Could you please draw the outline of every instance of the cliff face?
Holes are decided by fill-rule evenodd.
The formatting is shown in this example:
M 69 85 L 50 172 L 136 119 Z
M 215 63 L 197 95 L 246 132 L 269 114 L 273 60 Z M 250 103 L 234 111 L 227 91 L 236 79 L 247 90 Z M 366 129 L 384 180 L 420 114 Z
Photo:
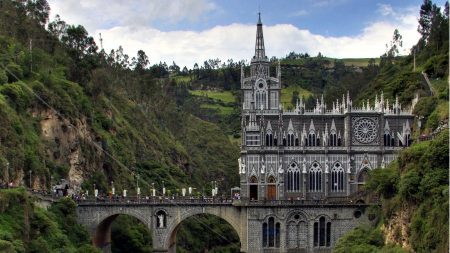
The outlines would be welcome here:
M 95 143 L 96 135 L 88 124 L 85 116 L 71 120 L 62 117 L 52 110 L 48 109 L 34 112 L 32 116 L 40 119 L 41 138 L 45 144 L 45 150 L 46 156 L 53 160 L 54 163 L 60 166 L 68 166 L 68 179 L 71 185 L 75 187 L 80 187 L 84 177 L 96 167 L 100 167 L 101 160 L 103 156 L 98 143 Z M 90 143 L 94 148 L 93 159 L 89 160 L 82 152 L 82 143 Z M 36 189 L 41 187 L 35 184 Z
M 410 224 L 413 211 L 411 207 L 410 208 L 407 204 L 402 206 L 402 208 L 394 213 L 390 219 L 385 222 L 381 227 L 381 231 L 383 232 L 385 239 L 385 244 L 392 244 L 401 246 L 404 250 L 411 251 L 412 247 L 409 241 L 410 231 Z

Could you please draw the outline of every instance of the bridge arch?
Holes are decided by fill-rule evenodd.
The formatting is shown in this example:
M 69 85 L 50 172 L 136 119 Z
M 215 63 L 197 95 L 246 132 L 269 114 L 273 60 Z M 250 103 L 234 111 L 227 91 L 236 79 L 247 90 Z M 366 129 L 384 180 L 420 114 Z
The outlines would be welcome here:
M 139 212 L 133 209 L 123 208 L 110 212 L 106 212 L 99 214 L 96 218 L 98 223 L 94 225 L 92 233 L 93 237 L 93 244 L 97 247 L 103 249 L 104 252 L 110 252 L 111 242 L 111 228 L 114 221 L 119 215 L 123 215 L 130 216 L 138 220 L 146 226 L 150 234 L 152 233 L 151 228 L 151 217 L 147 217 L 141 212 Z
M 183 214 L 179 215 L 173 219 L 169 223 L 167 229 L 167 235 L 164 242 L 165 248 L 169 249 L 169 252 L 176 252 L 176 236 L 182 222 L 188 219 L 197 215 L 204 214 L 211 215 L 219 218 L 227 222 L 231 226 L 238 236 L 240 247 L 242 246 L 242 242 L 244 237 L 242 233 L 242 225 L 240 221 L 240 214 L 236 213 L 235 209 L 231 209 L 221 210 L 222 209 L 217 207 L 213 208 L 204 207 L 200 209 L 196 208 L 188 211 Z

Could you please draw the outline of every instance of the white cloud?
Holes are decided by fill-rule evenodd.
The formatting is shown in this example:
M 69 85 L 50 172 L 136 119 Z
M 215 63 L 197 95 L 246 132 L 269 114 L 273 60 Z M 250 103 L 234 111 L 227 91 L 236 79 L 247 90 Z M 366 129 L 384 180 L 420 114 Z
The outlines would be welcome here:
M 223 60 L 231 58 L 235 60 L 250 59 L 254 52 L 254 43 L 256 31 L 256 25 L 231 24 L 226 26 L 218 26 L 201 32 L 181 31 L 163 32 L 152 28 L 123 26 L 105 30 L 95 31 L 102 33 L 105 48 L 110 49 L 123 45 L 127 53 L 134 57 L 139 49 L 144 49 L 153 64 L 161 61 L 165 61 L 170 65 L 174 60 L 178 65 L 192 67 L 195 62 L 201 64 L 205 59 L 216 58 Z M 398 28 L 403 37 L 404 49 L 408 49 L 417 42 L 419 35 L 416 31 L 416 17 L 405 15 L 397 20 L 376 22 L 369 25 L 357 36 L 346 36 L 334 37 L 315 34 L 288 24 L 282 24 L 271 26 L 264 26 L 264 32 L 266 51 L 267 55 L 281 57 L 287 55 L 290 51 L 305 52 L 315 56 L 319 52 L 326 56 L 340 58 L 378 57 L 385 52 L 385 45 L 391 40 L 394 29 Z
M 387 4 L 378 4 L 378 10 L 377 10 L 381 15 L 386 16 L 395 14 L 395 13 L 391 5 Z
M 88 23 L 92 25 L 86 27 L 91 35 L 102 33 L 104 49 L 108 52 L 122 45 L 126 53 L 131 57 L 135 56 L 137 51 L 141 49 L 146 52 L 152 64 L 164 61 L 170 65 L 174 60 L 181 67 L 185 66 L 192 68 L 195 62 L 202 64 L 205 59 L 218 58 L 223 61 L 231 58 L 236 61 L 250 59 L 254 52 L 254 45 L 256 30 L 256 25 L 242 24 L 232 24 L 224 26 L 218 26 L 201 31 L 162 31 L 148 25 L 149 17 L 138 18 L 147 12 L 156 15 L 153 19 L 180 15 L 178 20 L 194 20 L 215 6 L 201 7 L 201 3 L 208 4 L 207 0 L 188 0 L 199 4 L 198 6 L 185 5 L 179 1 L 174 1 L 175 5 L 167 13 L 161 14 L 159 9 L 160 5 L 154 4 L 143 11 L 130 9 L 118 13 L 109 17 L 99 15 L 88 20 L 85 14 L 80 14 L 76 11 L 69 11 L 61 12 L 63 18 L 70 23 L 78 23 L 70 19 L 75 19 L 82 24 Z M 385 52 L 385 45 L 392 39 L 393 31 L 397 28 L 403 37 L 404 50 L 400 53 L 406 53 L 419 38 L 417 31 L 417 20 L 418 8 L 405 9 L 397 12 L 391 8 L 393 14 L 381 16 L 379 21 L 367 24 L 361 32 L 354 36 L 329 36 L 312 33 L 308 30 L 299 28 L 289 24 L 279 24 L 271 26 L 264 26 L 264 31 L 266 54 L 272 56 L 283 57 L 291 51 L 305 52 L 315 56 L 319 52 L 326 56 L 340 58 L 378 57 Z M 99 6 L 100 0 L 82 2 L 83 7 L 79 7 L 75 0 L 69 0 L 64 8 L 69 9 L 76 5 L 80 8 L 90 9 L 94 6 Z M 110 5 L 105 7 L 114 10 L 121 6 L 112 0 Z M 111 23 L 110 27 L 100 26 L 97 23 L 106 21 Z M 189 14 L 181 8 L 192 8 Z M 112 11 L 98 11 L 94 13 L 109 13 Z M 136 20 L 129 19 L 136 16 Z
M 300 17 L 308 15 L 308 12 L 305 10 L 299 10 L 297 11 L 296 11 L 290 14 L 289 16 L 292 17 Z
M 150 25 L 153 21 L 161 21 L 169 23 L 176 23 L 182 21 L 194 22 L 199 20 L 203 14 L 216 9 L 216 5 L 208 0 L 146 0 L 135 0 L 131 1 L 121 0 L 116 1 L 106 0 L 48 0 L 51 7 L 51 16 L 58 14 L 62 15 L 62 19 L 71 24 L 82 24 L 90 31 L 100 28 L 122 26 Z

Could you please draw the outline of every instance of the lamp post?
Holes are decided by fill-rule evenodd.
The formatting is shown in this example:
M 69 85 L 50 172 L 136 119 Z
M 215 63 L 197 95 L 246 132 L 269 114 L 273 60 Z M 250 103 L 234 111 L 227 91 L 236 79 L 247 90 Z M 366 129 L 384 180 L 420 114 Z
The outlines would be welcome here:
M 96 185 L 94 182 L 93 186 L 94 190 L 94 198 L 96 202 L 97 199 L 97 194 Z
M 114 183 L 115 182 L 111 181 L 111 185 L 112 189 L 111 192 L 114 197 L 115 193 Z
M 162 189 L 162 195 L 165 196 L 166 188 L 165 190 L 164 181 L 163 179 L 162 184 L 163 188 Z
M 156 193 L 154 185 L 154 183 L 152 183 L 152 197 L 155 197 L 155 193 Z
M 139 175 L 140 174 L 136 173 L 136 187 L 137 199 L 139 200 L 140 191 L 139 184 Z
M 53 176 L 51 176 L 50 179 L 50 192 L 52 196 L 53 194 Z

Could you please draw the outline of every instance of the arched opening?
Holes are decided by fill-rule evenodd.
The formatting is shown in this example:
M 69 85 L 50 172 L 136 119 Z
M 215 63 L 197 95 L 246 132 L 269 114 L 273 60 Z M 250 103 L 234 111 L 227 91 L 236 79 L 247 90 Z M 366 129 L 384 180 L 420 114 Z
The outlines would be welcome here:
M 300 213 L 294 213 L 288 217 L 286 224 L 286 245 L 289 251 L 295 251 L 295 249 L 301 251 L 301 250 L 305 251 L 308 247 L 308 220 L 304 214 Z
M 137 218 L 130 215 L 122 214 L 116 214 L 108 217 L 101 222 L 97 227 L 93 239 L 93 243 L 96 247 L 101 248 L 103 252 L 110 252 L 114 253 L 125 252 L 136 252 L 143 253 L 152 252 L 152 236 L 151 232 L 144 222 Z
M 288 192 L 296 192 L 300 191 L 300 170 L 295 162 L 293 162 L 289 167 L 287 170 L 286 177 L 286 181 L 285 183 L 287 187 L 286 188 Z
M 330 247 L 331 243 L 331 221 L 327 218 L 325 216 L 321 216 L 319 219 L 314 222 L 314 240 L 313 238 L 314 243 L 314 247 Z
M 361 169 L 357 177 L 357 181 L 358 191 L 362 191 L 365 183 L 368 179 L 369 175 L 368 169 L 369 168 L 365 167 Z
M 338 162 L 336 162 L 331 170 L 331 191 L 334 192 L 340 192 L 344 191 L 344 171 L 342 165 Z
M 274 176 L 269 176 L 267 180 L 268 185 L 267 186 L 267 199 L 270 200 L 275 200 L 276 198 L 276 192 L 277 194 L 276 187 L 276 180 Z
M 185 219 L 178 224 L 172 232 L 170 236 L 170 248 L 169 252 L 175 252 L 175 248 L 179 248 L 183 252 L 203 253 L 204 252 L 226 252 L 235 253 L 240 252 L 240 239 L 238 234 L 231 224 L 224 219 L 212 214 L 203 213 L 191 216 Z
M 255 175 L 250 178 L 249 191 L 249 198 L 254 201 L 258 200 L 258 181 Z

